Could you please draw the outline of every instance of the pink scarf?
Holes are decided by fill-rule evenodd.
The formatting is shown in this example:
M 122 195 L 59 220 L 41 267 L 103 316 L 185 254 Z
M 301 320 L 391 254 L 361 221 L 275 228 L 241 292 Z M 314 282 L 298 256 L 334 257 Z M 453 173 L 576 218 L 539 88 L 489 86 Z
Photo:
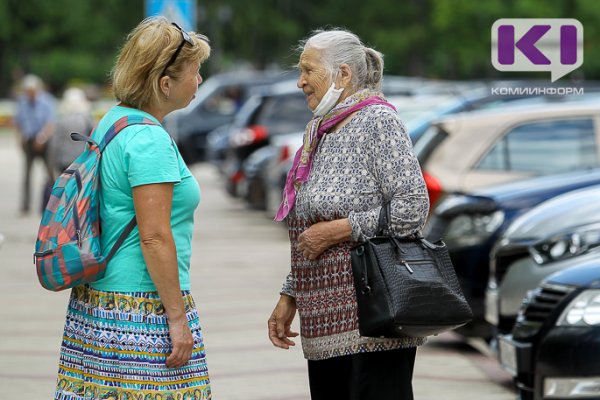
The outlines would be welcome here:
M 297 193 L 302 184 L 308 181 L 312 165 L 313 158 L 320 140 L 328 132 L 341 121 L 353 113 L 365 107 L 376 104 L 384 105 L 396 110 L 395 107 L 383 99 L 379 93 L 369 90 L 362 90 L 345 99 L 342 103 L 337 105 L 328 113 L 323 117 L 315 117 L 308 124 L 305 131 L 302 147 L 296 152 L 293 164 L 287 176 L 286 183 L 283 192 L 283 200 L 275 217 L 275 221 L 282 221 L 294 207 Z

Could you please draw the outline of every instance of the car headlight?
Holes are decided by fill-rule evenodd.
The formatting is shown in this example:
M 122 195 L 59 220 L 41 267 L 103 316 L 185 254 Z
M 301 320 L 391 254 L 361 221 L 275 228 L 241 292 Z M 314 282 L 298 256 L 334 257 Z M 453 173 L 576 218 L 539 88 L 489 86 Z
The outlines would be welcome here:
M 452 219 L 446 230 L 444 240 L 449 248 L 457 248 L 477 245 L 485 241 L 501 226 L 504 221 L 504 211 L 496 211 L 489 214 L 461 214 Z
M 587 290 L 581 293 L 571 301 L 562 313 L 557 323 L 558 326 L 585 326 L 600 325 L 600 290 Z
M 595 247 L 600 246 L 600 224 L 584 226 L 572 232 L 558 234 L 538 242 L 529 248 L 529 251 L 535 261 L 541 265 L 560 260 L 580 255 Z

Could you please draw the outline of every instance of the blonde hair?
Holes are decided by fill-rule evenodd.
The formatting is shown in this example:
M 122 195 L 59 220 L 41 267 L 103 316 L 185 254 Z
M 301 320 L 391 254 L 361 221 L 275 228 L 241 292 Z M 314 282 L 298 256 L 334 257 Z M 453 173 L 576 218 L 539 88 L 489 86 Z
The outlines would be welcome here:
M 112 71 L 112 88 L 116 99 L 128 105 L 138 108 L 152 104 L 156 104 L 163 95 L 160 89 L 159 82 L 164 68 L 183 40 L 182 32 L 165 18 L 160 16 L 146 18 L 129 34 L 126 41 L 119 54 L 115 65 Z M 173 64 L 167 68 L 166 75 L 176 80 L 180 78 L 185 65 L 190 62 L 196 62 L 203 63 L 210 55 L 210 46 L 206 41 L 201 39 L 193 32 L 188 32 L 194 45 L 184 44 Z

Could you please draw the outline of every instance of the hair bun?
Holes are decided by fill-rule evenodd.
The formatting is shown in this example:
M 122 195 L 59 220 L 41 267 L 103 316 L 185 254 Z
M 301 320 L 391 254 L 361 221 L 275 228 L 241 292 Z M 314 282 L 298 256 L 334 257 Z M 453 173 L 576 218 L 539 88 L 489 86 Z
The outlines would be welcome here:
M 379 52 L 371 48 L 365 46 L 364 49 L 366 58 L 367 70 L 367 86 L 373 89 L 377 89 L 380 87 L 383 76 L 383 55 Z

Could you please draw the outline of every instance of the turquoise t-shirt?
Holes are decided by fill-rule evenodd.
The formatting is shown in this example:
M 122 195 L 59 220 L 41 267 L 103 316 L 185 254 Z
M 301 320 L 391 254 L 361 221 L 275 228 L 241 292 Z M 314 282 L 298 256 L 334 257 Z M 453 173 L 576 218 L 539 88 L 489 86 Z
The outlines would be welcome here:
M 161 125 L 132 125 L 122 130 L 109 144 L 105 149 L 101 158 L 100 181 L 100 202 L 101 240 L 103 255 L 108 253 L 125 227 L 135 214 L 132 193 L 132 187 L 148 184 L 174 182 L 174 188 L 171 217 L 171 226 L 176 247 L 181 290 L 190 290 L 189 272 L 194 216 L 194 212 L 200 201 L 200 190 L 196 180 L 187 167 L 174 142 Z M 139 232 L 136 226 L 107 265 L 105 276 L 91 285 L 94 289 L 120 292 L 157 291 L 149 274 L 141 250 Z M 159 123 L 152 115 L 139 110 L 115 105 L 101 120 L 92 138 L 99 142 L 113 123 L 123 116 L 134 115 L 141 115 Z

